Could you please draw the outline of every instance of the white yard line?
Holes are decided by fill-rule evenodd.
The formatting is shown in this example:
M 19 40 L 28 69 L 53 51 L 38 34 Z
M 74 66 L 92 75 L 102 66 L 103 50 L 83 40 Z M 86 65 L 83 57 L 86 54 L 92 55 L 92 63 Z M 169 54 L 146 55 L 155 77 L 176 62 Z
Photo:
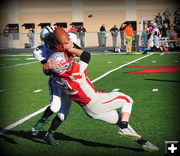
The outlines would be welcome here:
M 133 63 L 140 60 L 152 55 L 154 53 L 150 53 L 152 54 L 146 55 L 144 56 L 132 61 L 120 66 L 109 71 L 105 73 L 97 78 L 93 80 L 92 79 L 92 83 L 93 83 L 99 80 L 113 72 L 121 68 Z
M 116 88 L 112 90 L 112 92 L 116 92 L 120 90 L 120 88 Z
M 4 92 L 6 90 L 0 90 L 0 93 Z
M 33 91 L 34 93 L 38 93 L 42 91 L 42 89 L 38 89 Z
M 6 132 L 11 129 L 12 129 L 17 126 L 28 120 L 33 117 L 43 112 L 43 111 L 50 105 L 46 106 L 43 108 L 42 108 L 39 110 L 29 115 L 22 119 L 21 119 L 14 123 L 8 126 L 1 130 L 0 131 L 0 135 L 4 134 Z M 135 62 L 150 56 L 154 53 L 150 53 L 152 54 L 146 55 L 130 62 L 120 66 L 109 71 L 100 76 L 93 80 L 92 79 L 92 83 L 94 83 L 108 75 L 113 72 L 119 69 Z
M 26 65 L 39 62 L 40 61 L 34 61 L 32 62 L 24 63 L 12 65 L 1 67 L 0 68 L 1 69 L 9 68 L 19 66 Z
M 154 88 L 153 87 L 152 92 L 158 92 L 159 89 L 158 88 Z
M 3 59 L 1 60 L 11 61 L 16 60 L 20 60 L 20 58 L 5 58 L 7 59 Z
M 44 111 L 45 111 L 45 109 L 50 105 L 46 106 L 43 108 L 42 108 L 39 110 L 29 115 L 22 119 L 21 119 L 14 123 L 6 127 L 2 130 L 0 130 L 0 135 L 1 135 L 11 129 L 12 129 L 17 126 L 28 120 L 33 117 L 39 114 Z

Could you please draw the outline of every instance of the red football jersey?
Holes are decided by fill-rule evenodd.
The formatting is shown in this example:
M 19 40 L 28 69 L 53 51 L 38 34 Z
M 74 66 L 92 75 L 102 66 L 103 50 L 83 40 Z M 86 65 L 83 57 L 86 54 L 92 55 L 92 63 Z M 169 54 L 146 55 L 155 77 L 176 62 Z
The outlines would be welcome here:
M 91 82 L 87 76 L 86 71 L 86 70 L 81 73 L 81 68 L 83 65 L 79 63 L 83 61 L 74 61 L 72 65 L 70 70 L 65 72 L 65 73 L 58 76 L 62 77 L 59 79 L 60 84 L 65 90 L 69 97 L 80 105 L 83 106 L 87 105 L 91 100 L 92 98 L 96 96 L 97 91 L 96 91 L 94 86 Z

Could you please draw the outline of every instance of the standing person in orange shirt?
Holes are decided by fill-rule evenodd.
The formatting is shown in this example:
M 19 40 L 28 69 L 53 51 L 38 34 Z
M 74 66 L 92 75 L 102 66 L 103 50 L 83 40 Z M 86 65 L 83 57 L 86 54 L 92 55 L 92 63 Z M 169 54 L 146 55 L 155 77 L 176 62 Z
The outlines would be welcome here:
M 124 31 L 126 40 L 126 53 L 128 54 L 129 53 L 130 55 L 132 48 L 132 40 L 134 39 L 134 35 L 132 26 L 133 25 L 129 24 L 128 25 L 125 29 Z

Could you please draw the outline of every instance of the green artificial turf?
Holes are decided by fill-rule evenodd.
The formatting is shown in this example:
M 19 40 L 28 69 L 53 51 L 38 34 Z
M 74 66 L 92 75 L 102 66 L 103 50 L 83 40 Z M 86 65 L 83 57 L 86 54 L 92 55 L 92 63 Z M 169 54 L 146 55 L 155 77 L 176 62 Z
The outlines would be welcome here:
M 115 125 L 111 125 L 100 121 L 89 118 L 84 112 L 79 105 L 73 103 L 71 110 L 67 119 L 59 128 L 56 133 L 55 138 L 61 144 L 57 147 L 53 147 L 44 142 L 43 137 L 48 129 L 55 114 L 49 118 L 47 123 L 38 136 L 31 136 L 31 128 L 41 116 L 42 113 L 35 116 L 0 136 L 1 150 L 2 154 L 24 156 L 24 155 L 65 156 L 71 155 L 86 156 L 120 156 L 150 156 L 155 155 L 160 156 L 164 156 L 164 142 L 170 140 L 180 140 L 179 135 L 180 126 L 179 125 L 179 96 L 178 92 L 180 81 L 180 73 L 151 73 L 135 74 L 126 72 L 141 70 L 163 68 L 167 67 L 129 67 L 133 65 L 151 65 L 180 64 L 180 54 L 163 54 L 165 55 L 154 54 L 115 71 L 94 83 L 97 90 L 101 90 L 105 89 L 109 92 L 116 89 L 132 97 L 134 101 L 130 123 L 135 130 L 146 139 L 159 147 L 159 151 L 154 153 L 144 152 L 140 145 L 131 140 L 124 138 L 118 136 L 118 129 Z M 0 68 L 1 79 L 0 80 L 0 120 L 0 127 L 2 129 L 10 125 L 49 104 L 48 81 L 48 77 L 42 74 L 41 63 L 34 63 L 17 66 L 12 66 L 17 64 L 34 62 L 36 60 L 25 60 L 31 56 L 0 56 L 1 63 Z M 88 74 L 91 80 L 92 80 L 111 70 L 136 59 L 144 56 L 141 55 L 93 55 L 88 70 Z M 34 93 L 33 91 L 41 88 L 42 92 Z M 152 89 L 159 89 L 153 93 Z

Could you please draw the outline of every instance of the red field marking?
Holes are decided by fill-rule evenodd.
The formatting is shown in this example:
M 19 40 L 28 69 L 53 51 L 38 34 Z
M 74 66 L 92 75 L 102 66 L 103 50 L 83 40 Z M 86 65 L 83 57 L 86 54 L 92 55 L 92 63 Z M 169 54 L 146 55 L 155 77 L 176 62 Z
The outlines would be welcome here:
M 175 66 L 180 66 L 180 65 L 172 64 L 174 65 L 140 65 L 128 66 L 129 67 L 162 67 Z
M 129 72 L 127 73 L 171 73 L 180 72 L 180 65 L 136 65 L 132 66 L 128 66 L 131 67 L 173 67 L 171 68 L 164 68 L 156 69 L 142 70 L 135 71 Z
M 171 73 L 180 72 L 180 67 L 175 67 L 173 68 L 165 68 L 157 69 L 143 70 L 128 72 L 129 73 Z

